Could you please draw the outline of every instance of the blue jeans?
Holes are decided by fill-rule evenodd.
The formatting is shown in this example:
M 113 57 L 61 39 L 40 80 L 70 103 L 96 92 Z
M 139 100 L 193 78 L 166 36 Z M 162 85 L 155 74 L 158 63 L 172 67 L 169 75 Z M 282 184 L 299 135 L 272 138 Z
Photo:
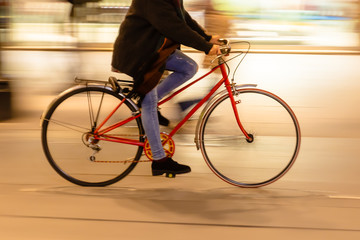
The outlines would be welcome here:
M 142 108 L 142 123 L 150 145 L 153 156 L 153 160 L 159 160 L 167 156 L 164 151 L 161 143 L 159 122 L 157 112 L 157 107 L 158 101 L 164 97 L 174 89 L 178 87 L 194 76 L 198 70 L 198 66 L 196 62 L 187 56 L 179 50 L 176 50 L 168 59 L 166 63 L 166 69 L 173 72 L 156 87 L 153 90 L 146 94 L 141 104 Z

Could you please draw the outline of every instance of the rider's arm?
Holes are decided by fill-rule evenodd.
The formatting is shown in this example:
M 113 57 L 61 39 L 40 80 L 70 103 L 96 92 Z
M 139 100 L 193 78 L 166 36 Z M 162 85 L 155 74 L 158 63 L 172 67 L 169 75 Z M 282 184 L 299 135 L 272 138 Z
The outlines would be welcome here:
M 166 1 L 162 0 L 147 0 L 144 13 L 147 20 L 153 26 L 162 34 L 166 37 L 181 44 L 191 47 L 204 52 L 208 53 L 214 45 L 208 41 L 201 35 L 196 31 L 195 31 L 183 20 L 179 18 L 171 2 Z
M 187 11 L 184 12 L 185 18 L 185 20 L 188 25 L 195 31 L 203 37 L 208 41 L 210 41 L 212 38 L 212 36 L 207 34 L 205 29 L 198 24 L 190 15 Z

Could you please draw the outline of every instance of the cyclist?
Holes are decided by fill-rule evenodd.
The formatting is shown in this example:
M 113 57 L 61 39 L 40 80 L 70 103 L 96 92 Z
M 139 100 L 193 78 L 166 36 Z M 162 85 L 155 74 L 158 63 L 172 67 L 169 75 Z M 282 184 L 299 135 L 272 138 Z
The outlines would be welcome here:
M 113 70 L 125 73 L 133 77 L 134 81 L 134 91 L 141 96 L 142 118 L 142 122 L 153 154 L 152 171 L 152 175 L 161 175 L 165 173 L 179 174 L 183 173 L 187 173 L 191 171 L 190 167 L 176 162 L 166 155 L 161 143 L 159 124 L 159 117 L 162 117 L 157 109 L 158 100 L 162 98 L 171 91 L 193 77 L 197 71 L 198 67 L 195 61 L 190 58 L 180 51 L 180 44 L 188 46 L 204 52 L 210 55 L 220 54 L 219 44 L 219 35 L 209 36 L 205 31 L 188 13 L 184 8 L 183 4 L 183 0 L 133 0 L 126 16 L 120 27 L 118 35 L 114 44 L 112 63 Z M 165 69 L 173 72 L 159 84 L 160 79 Z

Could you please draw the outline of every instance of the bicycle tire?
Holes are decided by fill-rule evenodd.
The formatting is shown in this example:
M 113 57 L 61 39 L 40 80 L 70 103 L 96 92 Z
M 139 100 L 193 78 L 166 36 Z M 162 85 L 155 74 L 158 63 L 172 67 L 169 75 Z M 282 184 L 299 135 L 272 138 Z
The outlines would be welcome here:
M 66 91 L 51 103 L 48 109 L 43 116 L 42 129 L 42 144 L 45 155 L 52 168 L 61 176 L 72 183 L 83 186 L 95 186 L 100 187 L 109 185 L 117 182 L 129 174 L 135 167 L 142 154 L 143 147 L 101 140 L 95 141 L 90 139 L 95 128 L 101 124 L 102 120 L 111 113 L 124 97 L 123 95 L 115 93 L 111 88 L 105 86 L 95 85 L 78 86 Z M 133 120 L 133 121 L 111 131 L 107 135 L 115 136 L 124 135 L 135 140 L 144 141 L 143 137 L 144 133 L 140 118 Z M 105 127 L 119 121 L 123 118 L 131 117 L 137 111 L 136 105 L 129 100 L 126 100 L 104 126 Z M 94 148 L 102 148 L 94 155 Z
M 228 183 L 239 187 L 252 188 L 264 186 L 274 182 L 282 177 L 293 165 L 298 155 L 301 142 L 301 133 L 299 123 L 294 113 L 288 105 L 279 97 L 269 92 L 255 88 L 244 88 L 236 90 L 234 96 L 241 123 L 247 132 L 252 137 L 251 141 L 245 137 L 236 122 L 228 93 L 224 94 L 212 102 L 205 112 L 200 123 L 199 140 L 200 149 L 206 162 L 209 167 L 219 178 Z

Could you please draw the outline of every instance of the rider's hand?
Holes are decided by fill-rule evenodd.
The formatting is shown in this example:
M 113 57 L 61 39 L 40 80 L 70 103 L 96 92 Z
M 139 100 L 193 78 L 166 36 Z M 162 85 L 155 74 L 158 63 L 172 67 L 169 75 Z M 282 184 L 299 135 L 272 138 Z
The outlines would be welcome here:
M 208 42 L 218 45 L 222 45 L 221 41 L 220 43 L 219 40 L 220 39 L 222 38 L 218 35 L 213 35 L 210 41 Z
M 221 54 L 220 47 L 219 45 L 214 44 L 210 51 L 209 51 L 208 55 L 219 55 Z

